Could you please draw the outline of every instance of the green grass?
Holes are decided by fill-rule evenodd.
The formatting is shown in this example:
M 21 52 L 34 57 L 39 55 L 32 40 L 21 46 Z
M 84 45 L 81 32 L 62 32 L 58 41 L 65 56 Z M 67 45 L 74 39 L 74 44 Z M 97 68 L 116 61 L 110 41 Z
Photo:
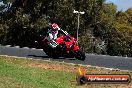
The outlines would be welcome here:
M 61 71 L 48 70 L 44 69 L 38 68 L 25 67 L 21 65 L 7 62 L 5 59 L 1 58 L 0 59 L 0 85 L 3 85 L 1 86 L 0 87 L 1 88 L 19 88 L 17 87 L 22 88 L 68 88 L 75 87 L 75 83 L 73 86 L 71 83 L 71 81 L 76 81 L 74 80 L 75 78 L 74 74 L 70 73 L 68 73 Z M 21 60 L 17 62 L 21 63 L 20 62 Z
M 87 84 L 82 86 L 78 86 L 76 80 L 77 75 L 78 75 L 77 70 L 79 66 L 77 65 L 71 65 L 64 63 L 60 63 L 52 61 L 34 60 L 28 59 L 24 59 L 9 57 L 0 56 L 0 88 L 128 88 L 128 87 L 132 88 L 132 83 L 128 84 Z M 88 66 L 90 67 L 84 67 L 87 69 L 87 73 L 90 74 L 128 74 L 132 75 L 132 73 L 129 71 L 123 71 L 113 70 L 113 71 L 101 68 L 95 68 L 94 66 L 92 67 Z M 47 65 L 52 68 L 44 68 Z M 55 68 L 58 68 L 61 67 L 63 68 L 57 69 L 55 71 Z M 55 66 L 53 69 L 52 66 Z M 43 65 L 44 67 L 42 67 Z M 74 69 L 71 69 L 72 68 Z

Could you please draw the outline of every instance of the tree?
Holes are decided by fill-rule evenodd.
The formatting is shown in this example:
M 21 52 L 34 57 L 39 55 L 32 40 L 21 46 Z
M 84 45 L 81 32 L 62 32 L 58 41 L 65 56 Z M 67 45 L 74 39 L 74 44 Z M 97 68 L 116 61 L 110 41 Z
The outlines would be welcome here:
M 132 8 L 129 8 L 126 12 L 128 15 L 128 21 L 131 26 L 132 24 Z

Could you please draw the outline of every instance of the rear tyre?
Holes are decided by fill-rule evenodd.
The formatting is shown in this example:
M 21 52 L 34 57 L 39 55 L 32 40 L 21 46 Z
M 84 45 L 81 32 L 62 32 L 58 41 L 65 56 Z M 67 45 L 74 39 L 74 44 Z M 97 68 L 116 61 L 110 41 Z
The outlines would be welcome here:
M 47 55 L 51 58 L 54 58 L 55 59 L 59 58 L 58 53 L 57 55 L 57 51 L 51 48 L 46 48 L 48 49 L 43 49 L 43 50 L 46 54 Z
M 85 57 L 85 53 L 79 50 L 75 52 L 75 57 L 76 59 L 84 61 L 86 56 Z
M 54 56 L 53 55 L 52 50 L 51 52 L 50 48 L 47 47 L 47 49 L 45 48 L 43 48 L 43 50 L 46 54 L 47 55 L 50 57 Z

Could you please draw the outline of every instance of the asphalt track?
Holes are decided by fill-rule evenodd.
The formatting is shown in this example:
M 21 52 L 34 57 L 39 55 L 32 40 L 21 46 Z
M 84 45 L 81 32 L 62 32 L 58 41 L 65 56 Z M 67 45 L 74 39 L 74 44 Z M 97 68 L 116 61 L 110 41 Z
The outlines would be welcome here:
M 90 54 L 86 54 L 86 59 L 85 61 L 81 61 L 74 58 L 66 58 L 54 59 L 50 59 L 53 60 L 63 62 L 63 61 L 69 63 L 79 64 L 88 65 L 103 67 L 112 68 L 124 70 L 128 70 L 132 71 L 132 58 L 128 57 L 123 57 L 111 56 L 95 55 Z M 49 60 L 50 58 L 44 53 L 42 49 L 29 49 L 28 47 L 20 48 L 19 47 L 19 46 L 14 47 L 6 46 L 1 46 L 0 44 L 0 55 L 18 56 L 19 57 L 27 57 L 36 59 L 40 59 Z

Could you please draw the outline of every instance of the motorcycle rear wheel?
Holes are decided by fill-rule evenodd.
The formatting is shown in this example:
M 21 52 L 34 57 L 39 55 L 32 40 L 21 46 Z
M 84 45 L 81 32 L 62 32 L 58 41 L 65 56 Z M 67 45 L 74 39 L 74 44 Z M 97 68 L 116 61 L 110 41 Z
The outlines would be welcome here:
M 59 58 L 58 54 L 55 52 L 56 51 L 51 48 L 46 48 L 48 49 L 44 48 L 43 47 L 43 51 L 47 54 L 45 55 L 48 55 L 48 57 L 53 58 Z
M 43 48 L 43 50 L 46 54 L 47 55 L 50 57 L 54 56 L 53 55 L 53 52 L 51 51 L 49 47 L 45 48 Z

